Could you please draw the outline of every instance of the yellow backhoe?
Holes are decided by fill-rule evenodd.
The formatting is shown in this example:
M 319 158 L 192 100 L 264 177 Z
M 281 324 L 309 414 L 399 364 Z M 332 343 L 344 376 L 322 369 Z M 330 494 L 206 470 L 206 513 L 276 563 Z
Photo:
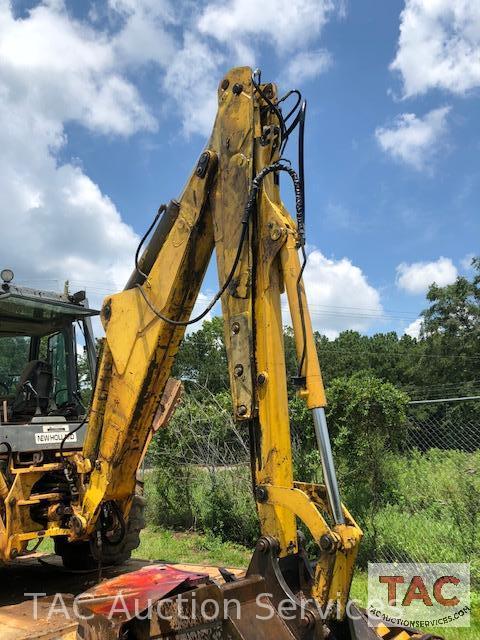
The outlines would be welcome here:
M 254 492 L 262 533 L 245 577 L 219 584 L 195 575 L 174 577 L 163 570 L 171 590 L 156 592 L 157 610 L 147 623 L 130 614 L 111 624 L 101 606 L 116 584 L 81 600 L 93 617 L 81 621 L 79 633 L 85 638 L 161 638 L 318 639 L 421 638 L 420 632 L 368 624 L 368 615 L 349 605 L 349 592 L 362 531 L 341 501 L 325 417 L 325 395 L 302 278 L 306 261 L 303 148 L 306 104 L 297 90 L 280 97 L 274 84 L 261 82 L 260 73 L 245 67 L 229 70 L 218 87 L 218 111 L 211 137 L 179 198 L 162 207 L 138 247 L 134 270 L 124 290 L 106 299 L 100 313 L 106 336 L 99 358 L 90 410 L 84 411 L 75 393 L 74 373 L 64 394 L 71 414 L 58 410 L 61 388 L 48 386 L 55 357 L 52 335 L 71 337 L 70 324 L 87 319 L 91 313 L 78 299 L 57 301 L 64 315 L 51 303 L 50 326 L 31 323 L 16 334 L 14 302 L 18 319 L 22 315 L 19 291 L 6 281 L 0 299 L 2 323 L 11 314 L 6 336 L 34 336 L 36 375 L 24 374 L 13 395 L 5 392 L 0 484 L 0 556 L 5 562 L 27 552 L 27 543 L 51 536 L 67 568 L 75 568 L 123 562 L 137 544 L 143 521 L 143 500 L 136 492 L 136 475 L 155 428 L 165 427 L 178 389 L 169 379 L 175 356 L 187 326 L 203 317 L 221 301 L 235 418 L 249 428 Z M 298 370 L 294 383 L 312 414 L 322 463 L 324 485 L 308 484 L 294 478 L 289 421 L 281 299 L 283 291 L 287 296 L 296 344 Z M 199 317 L 190 318 L 210 259 L 215 248 L 220 289 Z M 163 581 L 145 571 L 120 577 L 117 587 L 138 594 Z M 16 428 L 48 435 L 40 436 L 41 450 L 23 450 L 11 432 Z M 285 145 L 295 129 L 298 136 L 298 171 L 284 157 Z M 280 197 L 280 183 L 292 184 L 296 215 L 290 216 Z M 298 527 L 301 521 L 316 545 L 315 558 L 308 557 Z M 162 595 L 183 595 L 183 615 L 166 615 L 174 605 Z M 193 615 L 193 601 L 205 604 L 199 617 Z M 42 356 L 42 339 L 47 340 L 47 355 Z M 272 605 L 271 616 L 264 615 L 268 605 Z

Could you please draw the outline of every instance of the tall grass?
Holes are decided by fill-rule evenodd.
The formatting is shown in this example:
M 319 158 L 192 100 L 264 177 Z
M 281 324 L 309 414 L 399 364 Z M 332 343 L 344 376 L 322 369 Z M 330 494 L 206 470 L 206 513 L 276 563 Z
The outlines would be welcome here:
M 367 561 L 471 562 L 472 576 L 478 585 L 480 578 L 480 453 L 432 450 L 426 453 L 413 452 L 406 455 L 385 457 L 389 480 L 378 509 L 363 513 L 359 523 L 365 532 L 358 561 L 365 568 Z M 259 535 L 258 520 L 251 489 L 250 471 L 247 465 L 220 467 L 208 467 L 181 465 L 172 469 L 158 468 L 147 474 L 146 483 L 149 523 L 179 530 L 195 530 L 209 532 L 222 539 L 252 547 Z M 349 479 L 348 470 L 340 463 L 340 478 L 346 501 L 352 513 L 358 513 L 356 506 L 357 496 L 364 508 L 364 496 Z
M 260 535 L 256 508 L 252 493 L 250 471 L 247 465 L 211 468 L 186 465 L 175 470 L 172 476 L 167 469 L 156 469 L 146 475 L 145 488 L 147 500 L 147 516 L 149 523 L 179 530 L 195 530 L 207 532 L 226 540 L 252 547 Z

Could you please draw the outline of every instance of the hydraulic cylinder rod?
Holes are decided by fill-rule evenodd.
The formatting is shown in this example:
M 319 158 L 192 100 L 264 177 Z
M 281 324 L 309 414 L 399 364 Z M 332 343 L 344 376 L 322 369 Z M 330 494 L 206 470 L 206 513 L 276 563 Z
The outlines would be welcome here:
M 312 409 L 316 436 L 321 458 L 324 480 L 335 524 L 345 524 L 345 519 L 343 514 L 339 489 L 332 453 L 324 407 Z

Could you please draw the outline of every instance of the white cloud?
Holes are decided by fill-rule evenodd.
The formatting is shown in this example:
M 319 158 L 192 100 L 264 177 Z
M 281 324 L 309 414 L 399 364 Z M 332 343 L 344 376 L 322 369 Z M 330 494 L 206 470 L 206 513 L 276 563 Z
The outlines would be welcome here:
M 207 4 L 183 36 L 183 44 L 167 71 L 164 86 L 174 98 L 182 114 L 184 134 L 209 134 L 216 109 L 216 90 L 223 71 L 231 64 L 257 66 L 255 44 L 269 42 L 279 56 L 293 56 L 285 65 L 286 71 L 281 79 L 287 85 L 299 83 L 316 76 L 327 69 L 331 62 L 330 54 L 322 49 L 310 51 L 306 48 L 320 35 L 324 26 L 334 14 L 343 17 L 345 10 L 343 2 L 336 0 L 301 0 L 294 2 L 287 0 L 264 0 L 260 12 L 256 0 L 223 0 Z M 203 72 L 198 74 L 199 67 Z
M 185 32 L 183 46 L 178 52 L 167 70 L 164 81 L 164 87 L 169 95 L 175 100 L 182 116 L 184 134 L 189 135 L 195 133 L 206 136 L 211 130 L 217 108 L 217 87 L 221 76 L 220 65 L 225 62 L 225 58 L 220 51 L 215 52 L 211 50 L 210 46 L 192 32 Z
M 287 65 L 284 79 L 284 83 L 289 86 L 292 85 L 300 85 L 305 82 L 314 78 L 328 70 L 332 63 L 332 57 L 328 51 L 321 49 L 320 50 L 300 52 L 291 58 Z
M 444 139 L 447 129 L 447 117 L 451 107 L 447 106 L 435 109 L 429 112 L 422 118 L 412 113 L 405 113 L 398 116 L 390 127 L 380 127 L 376 129 L 375 135 L 379 144 L 384 151 L 391 154 L 394 158 L 407 164 L 418 170 L 431 168 L 431 163 L 444 145 Z
M 81 169 L 71 162 L 59 162 L 59 155 L 66 143 L 64 125 L 72 120 L 97 133 L 126 136 L 138 131 L 155 129 L 156 122 L 134 85 L 123 75 L 117 60 L 115 35 L 109 37 L 69 17 L 61 2 L 37 6 L 24 19 L 14 19 L 7 2 L 0 4 L 0 148 L 0 189 L 1 193 L 0 220 L 2 231 L 2 265 L 12 267 L 19 281 L 29 281 L 41 287 L 67 278 L 77 285 L 99 283 L 105 292 L 122 288 L 131 269 L 135 249 L 138 239 L 132 228 L 124 223 L 115 205 Z M 98 284 L 94 284 L 93 303 L 98 305 L 101 297 Z
M 162 83 L 167 95 L 172 98 L 181 115 L 184 134 L 188 136 L 194 134 L 209 135 L 217 108 L 217 88 L 223 72 L 232 64 L 256 66 L 255 44 L 267 40 L 272 44 L 279 56 L 289 54 L 291 58 L 281 79 L 287 85 L 303 82 L 325 71 L 331 63 L 331 56 L 325 49 L 307 50 L 308 45 L 319 36 L 324 26 L 333 14 L 343 15 L 343 3 L 332 0 L 303 0 L 293 3 L 288 0 L 264 0 L 261 13 L 255 0 L 226 0 L 222 2 L 208 3 L 183 31 L 181 43 L 166 70 Z
M 435 283 L 439 286 L 444 286 L 453 283 L 458 275 L 458 271 L 450 258 L 440 257 L 438 260 L 430 262 L 418 262 L 410 264 L 402 263 L 397 266 L 397 286 L 411 294 L 421 294 L 426 292 L 431 284 Z
M 422 328 L 422 318 L 418 318 L 415 320 L 406 327 L 404 331 L 405 334 L 410 336 L 413 338 L 419 339 L 421 330 Z
M 309 253 L 307 265 L 304 274 L 304 281 L 314 328 L 330 338 L 334 338 L 342 331 L 348 329 L 364 331 L 381 320 L 383 315 L 383 310 L 378 291 L 369 284 L 366 277 L 360 268 L 356 266 L 347 258 L 336 260 L 328 259 L 317 249 Z
M 215 91 L 224 69 L 235 64 L 255 65 L 254 43 L 267 40 L 274 46 L 278 55 L 288 54 L 293 57 L 287 69 L 288 79 L 307 79 L 323 71 L 329 63 L 329 55 L 325 50 L 308 51 L 307 47 L 320 35 L 324 26 L 333 15 L 344 16 L 344 4 L 339 0 L 303 0 L 293 3 L 288 0 L 265 0 L 261 14 L 253 0 L 227 0 L 196 7 L 187 2 L 174 4 L 167 0 L 107 0 L 94 5 L 89 14 L 89 23 L 76 20 L 67 13 L 62 0 L 41 4 L 32 9 L 25 19 L 13 20 L 8 1 L 0 0 L 0 55 L 15 77 L 20 70 L 23 84 L 33 80 L 38 100 L 57 120 L 75 120 L 93 130 L 103 133 L 129 135 L 140 129 L 154 129 L 158 126 L 154 117 L 141 98 L 136 87 L 123 73 L 150 64 L 157 68 L 159 85 L 164 91 L 164 99 L 172 99 L 182 119 L 184 133 L 208 135 L 216 108 Z M 61 80 L 64 90 L 59 96 L 54 93 Z M 113 25 L 111 31 L 105 30 L 105 17 Z
M 1 2 L 0 7 L 0 81 L 4 94 L 4 100 L 8 100 L 13 104 L 29 102 L 31 110 L 51 122 L 77 121 L 88 128 L 103 133 L 129 135 L 140 129 L 156 129 L 155 120 L 142 100 L 136 88 L 119 73 L 113 41 L 83 23 L 77 22 L 68 16 L 64 9 L 41 5 L 33 9 L 27 18 L 14 20 L 7 3 Z
M 280 53 L 298 49 L 300 42 L 303 47 L 318 36 L 338 4 L 331 0 L 268 0 L 263 0 L 260 11 L 257 0 L 229 0 L 207 4 L 197 23 L 198 31 L 234 48 L 240 43 L 244 46 L 258 38 L 268 39 Z
M 473 0 L 406 0 L 405 7 L 401 14 L 400 37 L 396 56 L 390 68 L 400 73 L 403 81 L 404 93 L 406 97 L 424 93 L 433 88 L 445 89 L 459 95 L 480 85 L 480 2 Z
M 175 25 L 178 21 L 173 8 L 167 0 L 118 0 L 108 0 L 110 8 L 124 20 L 123 27 L 117 34 L 113 41 L 117 61 L 128 66 L 140 66 L 148 62 L 153 62 L 164 68 L 168 66 L 174 57 L 176 48 L 175 38 L 166 28 Z
M 0 188 L 2 195 L 0 214 L 2 229 L 2 263 L 13 267 L 20 278 L 50 278 L 92 282 L 109 282 L 112 289 L 122 288 L 131 266 L 133 254 L 138 240 L 132 229 L 122 221 L 119 212 L 109 198 L 103 195 L 97 185 L 77 167 L 69 163 L 58 166 L 51 149 L 58 149 L 62 140 L 61 128 L 43 119 L 39 113 L 32 114 L 27 106 L 17 104 L 15 113 L 9 104 L 1 103 L 0 110 L 0 121 L 9 121 L 10 127 L 0 130 L 0 142 L 3 152 L 0 156 Z

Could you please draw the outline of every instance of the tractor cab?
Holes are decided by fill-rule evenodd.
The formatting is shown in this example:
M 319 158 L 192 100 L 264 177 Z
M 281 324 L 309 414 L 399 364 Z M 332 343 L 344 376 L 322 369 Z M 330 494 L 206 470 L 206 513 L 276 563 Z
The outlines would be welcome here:
M 89 308 L 84 290 L 71 295 L 20 287 L 12 285 L 13 273 L 6 269 L 1 272 L 3 282 L 0 286 L 0 425 L 5 426 L 69 422 L 78 422 L 86 413 L 87 389 L 91 389 L 96 363 L 95 346 L 90 318 L 100 312 Z

